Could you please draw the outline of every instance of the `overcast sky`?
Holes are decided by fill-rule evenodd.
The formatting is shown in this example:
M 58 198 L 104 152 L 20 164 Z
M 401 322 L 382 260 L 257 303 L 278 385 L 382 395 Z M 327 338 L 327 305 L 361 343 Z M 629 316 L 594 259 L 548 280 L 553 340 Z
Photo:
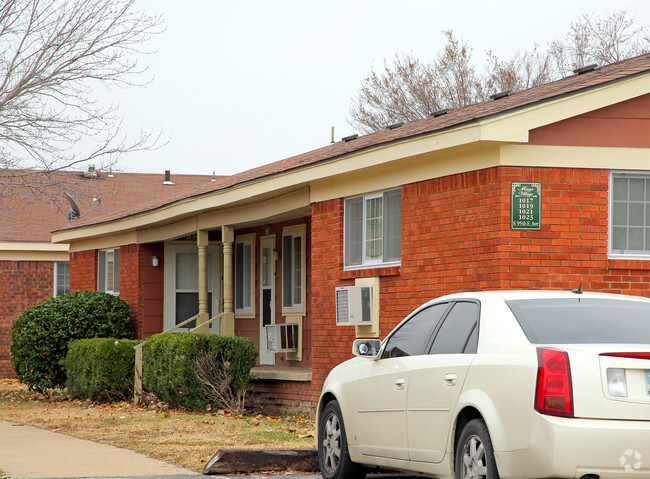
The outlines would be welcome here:
M 127 132 L 143 129 L 163 130 L 170 142 L 161 150 L 131 155 L 120 160 L 119 169 L 134 172 L 161 172 L 167 168 L 174 173 L 231 174 L 325 146 L 331 141 L 331 129 L 334 125 L 336 140 L 356 132 L 345 122 L 350 101 L 373 65 L 378 70 L 397 51 L 411 52 L 421 59 L 432 59 L 446 41 L 442 31 L 449 28 L 472 46 L 475 63 L 480 66 L 488 49 L 505 59 L 515 52 L 556 39 L 568 30 L 569 23 L 585 11 L 601 16 L 625 7 L 638 25 L 650 25 L 650 0 L 547 0 L 543 2 L 466 0 L 449 1 L 427 0 L 272 0 L 136 0 L 135 7 L 152 14 L 162 13 L 167 30 L 151 42 L 157 53 L 144 58 L 155 80 L 145 88 L 119 92 L 119 101 Z

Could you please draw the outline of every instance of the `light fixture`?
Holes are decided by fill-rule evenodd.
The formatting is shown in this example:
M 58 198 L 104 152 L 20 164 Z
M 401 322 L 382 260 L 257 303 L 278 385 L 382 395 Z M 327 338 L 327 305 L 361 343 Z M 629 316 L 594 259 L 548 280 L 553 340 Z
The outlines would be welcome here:
M 151 263 L 153 267 L 158 267 L 159 265 L 159 257 L 157 256 L 152 256 L 151 259 Z

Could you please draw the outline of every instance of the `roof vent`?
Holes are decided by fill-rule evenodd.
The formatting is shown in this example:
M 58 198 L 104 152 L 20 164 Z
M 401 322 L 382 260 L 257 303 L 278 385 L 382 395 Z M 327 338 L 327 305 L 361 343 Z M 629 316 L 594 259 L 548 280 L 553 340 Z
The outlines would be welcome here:
M 573 73 L 579 75 L 595 70 L 598 66 L 598 65 L 599 64 L 595 63 L 593 64 L 587 65 L 573 70 Z
M 447 109 L 441 109 L 431 113 L 430 116 L 434 117 L 438 117 L 447 114 L 449 110 Z
M 165 178 L 163 182 L 163 185 L 175 185 L 175 183 L 171 181 L 171 175 L 170 170 L 165 170 Z
M 490 96 L 490 99 L 495 100 L 496 100 L 509 96 L 512 90 L 508 90 L 500 92 L 499 92 Z
M 358 138 L 358 134 L 355 134 L 345 137 L 342 138 L 342 141 L 346 142 L 354 140 Z
M 386 126 L 386 128 L 387 130 L 391 130 L 396 129 L 404 125 L 404 122 L 400 122 Z

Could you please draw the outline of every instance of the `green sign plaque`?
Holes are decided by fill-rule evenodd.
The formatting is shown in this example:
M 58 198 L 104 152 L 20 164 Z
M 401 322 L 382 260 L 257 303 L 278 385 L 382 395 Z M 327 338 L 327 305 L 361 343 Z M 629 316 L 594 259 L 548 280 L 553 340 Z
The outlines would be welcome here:
M 529 183 L 511 182 L 511 228 L 514 230 L 540 230 L 541 226 L 541 183 Z

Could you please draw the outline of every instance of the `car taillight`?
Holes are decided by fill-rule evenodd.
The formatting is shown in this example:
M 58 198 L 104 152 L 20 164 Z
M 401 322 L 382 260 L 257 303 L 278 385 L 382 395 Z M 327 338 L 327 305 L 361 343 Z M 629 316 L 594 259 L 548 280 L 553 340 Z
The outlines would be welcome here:
M 537 348 L 538 360 L 538 370 L 535 400 L 535 409 L 539 412 L 543 414 L 567 417 L 574 417 L 571 374 L 568 354 L 564 351 L 548 348 Z

